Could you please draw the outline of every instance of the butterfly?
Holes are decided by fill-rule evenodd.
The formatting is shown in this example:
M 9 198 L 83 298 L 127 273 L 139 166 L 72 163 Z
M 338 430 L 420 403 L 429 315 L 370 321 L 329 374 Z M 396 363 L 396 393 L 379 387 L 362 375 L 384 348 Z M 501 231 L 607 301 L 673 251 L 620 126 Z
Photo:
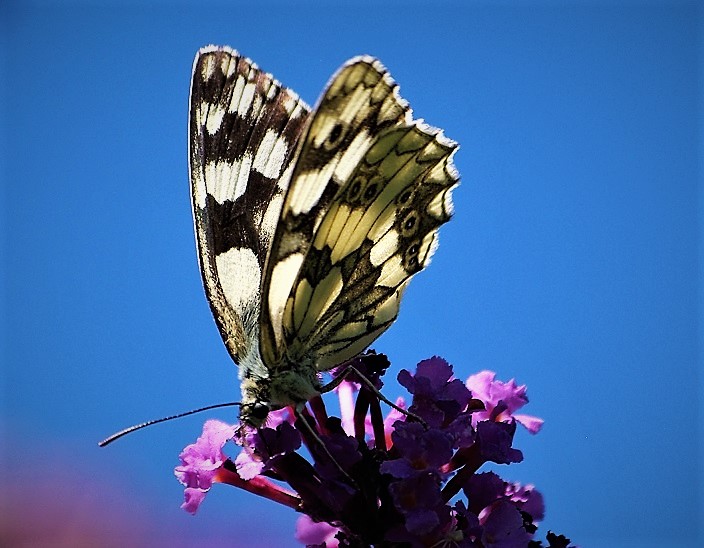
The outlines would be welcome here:
M 427 265 L 436 247 L 438 227 L 450 219 L 452 212 L 451 192 L 460 179 L 451 159 L 458 146 L 438 131 L 413 118 L 408 104 L 398 95 L 398 87 L 380 61 L 367 56 L 353 58 L 336 71 L 314 109 L 248 59 L 227 47 L 208 46 L 199 51 L 193 65 L 189 120 L 189 156 L 192 205 L 198 255 L 206 295 L 223 340 L 239 371 L 242 396 L 239 419 L 250 426 L 261 427 L 270 411 L 290 405 L 299 409 L 324 390 L 320 374 L 356 356 L 382 334 L 396 319 L 403 291 L 413 276 Z

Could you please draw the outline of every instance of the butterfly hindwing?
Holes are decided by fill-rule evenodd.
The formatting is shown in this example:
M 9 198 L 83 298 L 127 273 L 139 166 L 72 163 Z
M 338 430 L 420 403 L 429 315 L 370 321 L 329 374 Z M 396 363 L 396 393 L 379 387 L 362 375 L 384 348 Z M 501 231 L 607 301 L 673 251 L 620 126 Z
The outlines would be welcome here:
M 368 57 L 360 57 L 350 61 L 333 77 L 315 109 L 301 143 L 296 164 L 267 263 L 262 289 L 266 300 L 262 304 L 260 349 L 265 363 L 279 364 L 286 348 L 286 333 L 291 333 L 291 326 L 286 324 L 284 310 L 288 298 L 301 269 L 313 239 L 325 216 L 329 205 L 348 183 L 354 171 L 379 134 L 385 130 L 410 121 L 410 109 L 397 93 L 397 86 L 380 62 Z M 339 282 L 328 278 L 328 284 L 317 288 L 318 293 L 340 291 Z
M 250 61 L 230 49 L 211 46 L 200 51 L 194 63 L 190 103 L 190 153 L 191 191 L 196 237 L 202 274 L 209 302 L 224 341 L 235 361 L 239 363 L 258 342 L 258 325 L 261 277 L 292 171 L 297 144 L 310 110 L 293 92 L 285 88 Z

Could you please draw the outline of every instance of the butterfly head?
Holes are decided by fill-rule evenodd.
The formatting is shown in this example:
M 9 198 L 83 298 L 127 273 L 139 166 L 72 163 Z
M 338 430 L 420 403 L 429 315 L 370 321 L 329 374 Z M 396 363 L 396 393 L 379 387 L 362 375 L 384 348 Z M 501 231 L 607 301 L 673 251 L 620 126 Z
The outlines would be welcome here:
M 242 381 L 242 403 L 240 409 L 240 418 L 241 422 L 251 427 L 258 428 L 264 425 L 270 412 L 288 406 L 300 407 L 308 401 L 320 393 L 320 382 L 315 368 L 311 367 L 290 366 L 273 369 L 269 376 L 255 379 L 244 377 Z
M 246 374 L 249 370 L 245 367 L 241 367 L 240 371 L 241 375 L 241 380 L 242 402 L 240 408 L 240 420 L 242 424 L 255 428 L 259 428 L 265 423 L 269 413 L 278 407 L 272 403 L 270 387 L 271 383 L 270 377 L 263 375 Z
M 240 420 L 248 426 L 255 428 L 261 427 L 265 422 L 272 408 L 269 404 L 261 402 L 256 402 L 251 404 L 242 404 L 240 411 Z

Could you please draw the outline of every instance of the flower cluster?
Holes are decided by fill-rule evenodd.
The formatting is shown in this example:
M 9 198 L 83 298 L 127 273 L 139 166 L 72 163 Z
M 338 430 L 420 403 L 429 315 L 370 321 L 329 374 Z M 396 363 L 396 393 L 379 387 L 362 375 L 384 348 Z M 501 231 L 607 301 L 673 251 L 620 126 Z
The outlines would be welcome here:
M 322 398 L 314 398 L 296 420 L 291 408 L 273 412 L 265 428 L 255 430 L 211 420 L 205 423 L 202 436 L 180 454 L 181 464 L 175 470 L 176 476 L 186 487 L 183 508 L 194 514 L 213 483 L 228 483 L 255 493 L 303 512 L 297 526 L 297 540 L 310 546 L 410 546 L 507 547 L 544 546 L 535 539 L 537 526 L 544 513 L 543 497 L 533 486 L 506 482 L 493 472 L 477 472 L 486 463 L 508 464 L 521 461 L 524 455 L 512 446 L 517 423 L 537 434 L 543 420 L 514 412 L 527 403 L 525 386 L 495 380 L 495 374 L 486 370 L 463 381 L 453 378 L 452 367 L 438 356 L 418 363 L 415 374 L 402 370 L 397 379 L 413 396 L 410 408 L 400 398 L 386 419 L 381 412 L 381 377 L 389 364 L 385 356 L 368 353 L 338 369 L 345 377 L 336 390 L 340 403 L 340 418 L 329 416 Z M 566 548 L 570 539 L 548 532 L 546 546 Z M 222 451 L 230 439 L 243 447 L 234 461 Z M 312 460 L 308 461 L 298 451 L 304 444 Z

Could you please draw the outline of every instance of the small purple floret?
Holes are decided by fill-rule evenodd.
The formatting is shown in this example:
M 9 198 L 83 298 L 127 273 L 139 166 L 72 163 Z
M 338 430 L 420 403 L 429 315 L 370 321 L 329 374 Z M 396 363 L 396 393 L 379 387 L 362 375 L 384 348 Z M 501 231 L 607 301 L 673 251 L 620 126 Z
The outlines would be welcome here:
M 204 424 L 202 433 L 195 443 L 185 447 L 179 457 L 182 464 L 176 467 L 174 472 L 179 481 L 186 486 L 185 501 L 182 507 L 191 513 L 195 513 L 198 507 L 203 500 L 206 492 L 210 489 L 219 471 L 228 457 L 223 453 L 222 448 L 235 434 L 235 427 L 217 420 L 209 420 Z
M 443 464 L 449 461 L 453 453 L 449 437 L 440 430 L 431 428 L 426 430 L 422 425 L 416 422 L 399 422 L 394 424 L 395 429 L 391 435 L 391 441 L 401 457 L 384 462 L 381 466 L 381 472 L 390 474 L 398 478 L 407 478 L 425 472 L 438 472 Z
M 309 516 L 304 514 L 297 519 L 296 526 L 296 531 L 295 535 L 297 540 L 307 546 L 338 546 L 334 538 L 336 534 L 340 531 L 337 527 L 332 526 L 325 522 L 315 522 Z
M 500 500 L 487 508 L 479 520 L 483 528 L 482 541 L 485 548 L 525 548 L 533 537 L 524 527 L 524 520 L 518 508 L 508 500 Z
M 449 423 L 457 417 L 460 412 L 466 408 L 471 398 L 470 392 L 460 380 L 452 379 L 452 368 L 443 358 L 433 357 L 418 364 L 415 376 L 403 369 L 398 376 L 398 382 L 414 396 L 412 405 L 409 410 L 424 419 L 429 426 L 441 427 Z
M 494 462 L 498 464 L 508 464 L 514 462 L 521 462 L 523 459 L 522 451 L 511 448 L 516 427 L 514 422 L 508 423 L 488 421 L 483 421 L 477 424 L 476 433 L 479 449 L 484 460 Z
M 525 385 L 518 386 L 513 379 L 505 383 L 495 380 L 496 373 L 486 370 L 469 377 L 466 383 L 467 388 L 471 391 L 472 397 L 481 400 L 485 406 L 485 411 L 474 412 L 474 420 L 475 426 L 479 421 L 487 420 L 510 421 L 514 419 L 528 429 L 533 435 L 539 431 L 543 423 L 542 419 L 528 415 L 514 413 L 528 402 Z M 501 413 L 497 414 L 495 409 L 501 405 Z

